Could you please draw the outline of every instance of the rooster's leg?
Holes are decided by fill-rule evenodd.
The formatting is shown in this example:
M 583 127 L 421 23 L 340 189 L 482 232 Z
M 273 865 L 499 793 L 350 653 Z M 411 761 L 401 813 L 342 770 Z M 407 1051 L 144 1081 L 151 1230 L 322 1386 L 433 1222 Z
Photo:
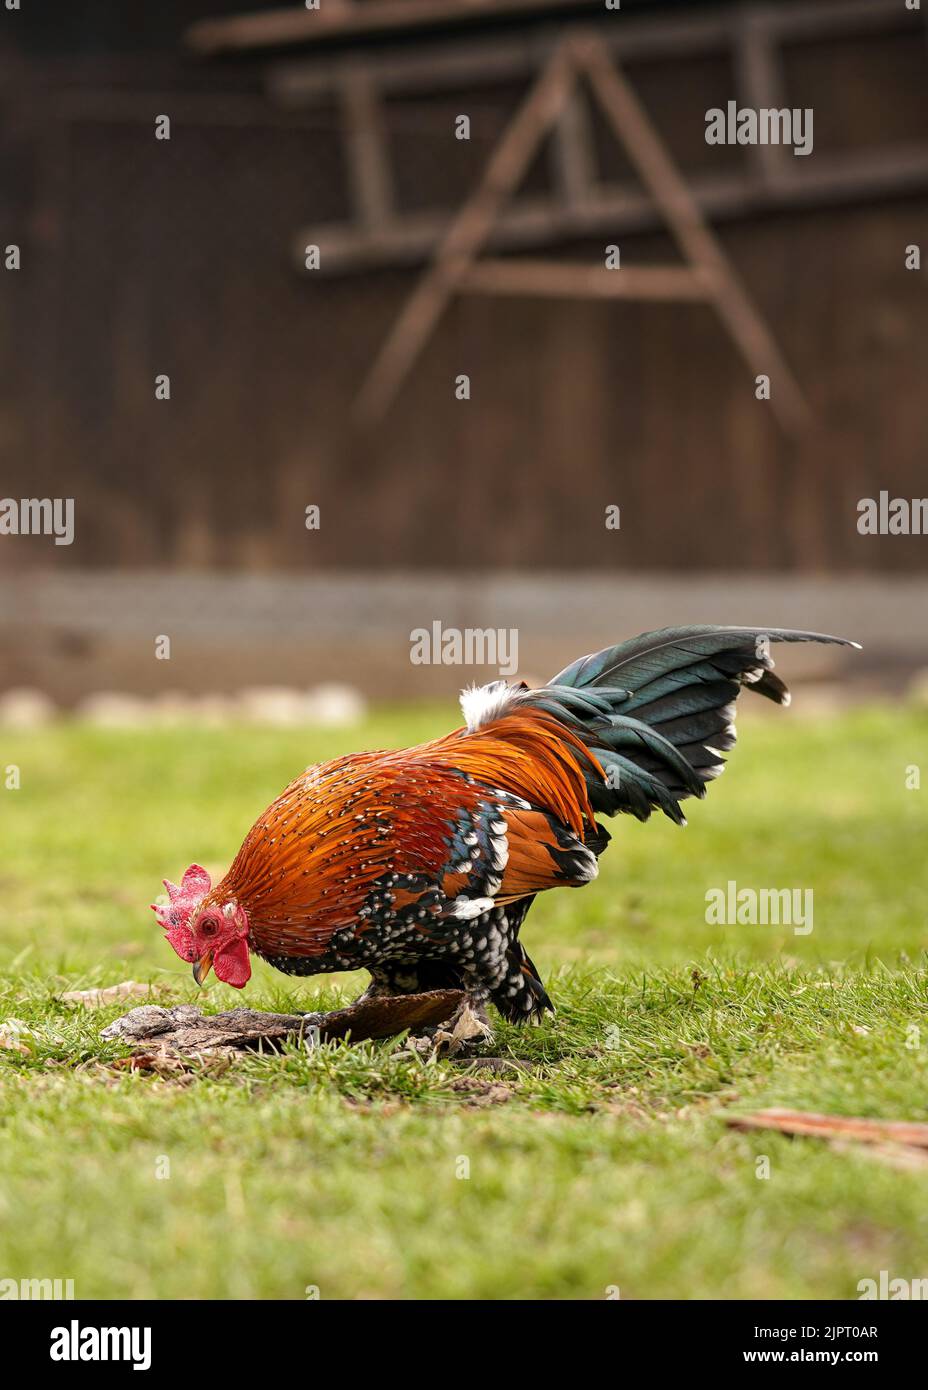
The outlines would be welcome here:
M 448 1055 L 459 1056 L 490 1040 L 493 1036 L 486 1009 L 490 992 L 471 976 L 465 974 L 451 962 L 421 959 L 412 962 L 384 961 L 371 970 L 371 982 L 357 1002 L 449 989 L 465 991 L 463 999 L 448 1019 L 437 1025 L 420 1028 L 410 1043 L 417 1051 L 427 1054 L 440 1051 Z
M 371 968 L 371 982 L 359 998 L 365 1000 L 451 989 L 459 990 L 465 987 L 460 970 L 447 962 L 420 959 L 413 961 L 383 961 Z

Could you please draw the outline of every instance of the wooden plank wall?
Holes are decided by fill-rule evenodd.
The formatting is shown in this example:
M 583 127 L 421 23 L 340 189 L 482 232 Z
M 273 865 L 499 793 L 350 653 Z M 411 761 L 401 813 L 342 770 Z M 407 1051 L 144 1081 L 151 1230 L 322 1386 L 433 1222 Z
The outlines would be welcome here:
M 733 223 L 720 228 L 724 244 L 781 341 L 816 411 L 816 427 L 800 447 L 785 441 L 711 311 L 702 307 L 483 299 L 456 302 L 377 437 L 361 447 L 347 429 L 349 402 L 412 282 L 413 271 L 379 271 L 332 280 L 300 273 L 291 260 L 293 233 L 304 225 L 346 218 L 350 201 L 336 111 L 324 109 L 240 123 L 199 120 L 179 97 L 236 94 L 261 111 L 256 77 L 178 68 L 178 111 L 171 143 L 156 143 L 143 92 L 165 88 L 163 66 L 146 82 L 135 66 L 129 103 L 112 95 L 126 80 L 116 59 L 79 119 L 62 79 L 34 60 L 4 92 L 0 138 L 0 242 L 22 241 L 26 259 L 19 274 L 0 272 L 0 495 L 75 496 L 79 519 L 75 545 L 53 551 L 55 565 L 185 565 L 253 568 L 463 567 L 641 569 L 925 570 L 926 539 L 857 535 L 855 502 L 884 488 L 906 498 L 925 495 L 928 451 L 924 379 L 928 318 L 928 271 L 905 271 L 904 246 L 916 241 L 928 255 L 928 198 L 921 196 Z M 878 146 L 883 139 L 928 139 L 928 56 L 917 34 L 820 44 L 789 61 L 790 104 L 815 106 L 816 150 Z M 508 87 L 392 105 L 388 131 L 407 207 L 452 205 L 470 186 L 522 91 Z M 731 77 L 719 60 L 699 59 L 629 72 L 684 170 L 737 161 L 741 152 L 704 145 L 704 111 L 731 95 Z M 666 259 L 673 253 L 660 235 L 622 239 L 625 265 Z M 0 567 L 49 563 L 48 549 L 26 539 L 2 546 Z M 469 146 L 452 140 L 451 117 L 469 111 L 475 133 Z M 619 177 L 623 159 L 599 130 L 603 171 Z M 552 172 L 543 154 L 527 181 L 542 192 Z M 308 533 L 302 520 L 306 504 L 322 506 L 322 529 Z M 602 244 L 558 247 L 557 254 L 601 258 Z M 154 376 L 171 373 L 172 401 L 154 400 Z M 454 400 L 454 377 L 471 375 L 472 400 Z M 605 530 L 604 508 L 622 507 L 621 531 Z

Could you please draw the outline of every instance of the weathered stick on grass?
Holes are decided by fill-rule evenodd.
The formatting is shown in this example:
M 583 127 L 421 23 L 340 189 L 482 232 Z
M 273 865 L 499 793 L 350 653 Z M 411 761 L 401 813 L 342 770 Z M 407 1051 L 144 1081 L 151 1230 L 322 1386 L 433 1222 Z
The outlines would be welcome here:
M 208 1052 L 219 1048 L 256 1049 L 260 1046 L 275 1047 L 286 1040 L 317 1036 L 322 1042 L 349 1036 L 352 1042 L 392 1036 L 404 1030 L 428 1027 L 448 1020 L 462 1000 L 461 991 L 447 990 L 420 994 L 367 999 L 329 1013 L 277 1014 L 242 1008 L 207 1016 L 190 1004 L 168 1009 L 153 1005 L 137 1007 L 102 1030 L 102 1036 L 178 1055 Z
M 753 1114 L 725 1116 L 725 1123 L 733 1128 L 743 1130 L 771 1129 L 795 1136 L 817 1137 L 828 1140 L 852 1140 L 863 1143 L 876 1144 L 892 1143 L 928 1149 L 928 1124 L 916 1122 L 887 1121 L 776 1109 L 767 1109 Z

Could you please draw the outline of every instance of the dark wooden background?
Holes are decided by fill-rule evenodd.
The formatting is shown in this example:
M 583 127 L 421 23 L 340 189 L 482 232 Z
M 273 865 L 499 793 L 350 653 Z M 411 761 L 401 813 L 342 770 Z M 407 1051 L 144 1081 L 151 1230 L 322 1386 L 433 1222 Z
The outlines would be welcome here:
M 292 248 L 301 227 L 345 219 L 349 197 L 338 113 L 325 107 L 283 115 L 264 104 L 260 65 L 194 62 L 166 40 L 140 53 L 124 33 L 114 50 L 79 53 L 78 37 L 27 44 L 5 21 L 0 52 L 0 242 L 23 245 L 23 270 L 0 273 L 0 495 L 76 497 L 79 537 L 70 549 L 5 542 L 0 567 L 45 565 L 327 569 L 375 567 L 924 570 L 928 538 L 861 538 L 856 531 L 856 500 L 885 490 L 910 498 L 927 493 L 926 367 L 928 271 L 906 272 L 903 248 L 914 241 L 928 257 L 928 193 L 728 221 L 719 234 L 791 361 L 815 412 L 816 425 L 799 446 L 785 439 L 711 310 L 696 306 L 475 299 L 455 303 L 375 438 L 360 445 L 348 427 L 348 406 L 416 272 L 381 268 L 330 280 L 300 272 Z M 788 60 L 789 104 L 815 107 L 815 153 L 928 139 L 928 54 L 923 33 L 909 32 L 823 42 Z M 454 208 L 467 193 L 522 93 L 517 85 L 393 104 L 389 135 L 404 206 Z M 703 58 L 630 67 L 629 74 L 685 172 L 742 159 L 743 151 L 704 145 L 705 110 L 731 96 L 731 76 L 722 60 Z M 673 257 L 662 235 L 621 238 L 625 265 Z M 153 139 L 154 98 L 177 110 L 170 143 Z M 602 169 L 620 177 L 624 158 L 599 128 Z M 472 114 L 472 142 L 454 141 L 451 118 L 460 109 Z M 601 260 L 603 240 L 547 252 Z M 543 191 L 550 168 L 543 153 L 530 171 L 529 186 Z M 302 512 L 310 502 L 322 506 L 322 530 L 306 532 Z M 172 401 L 154 400 L 154 377 L 170 373 Z M 454 400 L 453 378 L 469 373 L 473 399 Z M 621 532 L 605 530 L 604 508 L 622 507 Z M 237 7 L 189 4 L 189 17 Z

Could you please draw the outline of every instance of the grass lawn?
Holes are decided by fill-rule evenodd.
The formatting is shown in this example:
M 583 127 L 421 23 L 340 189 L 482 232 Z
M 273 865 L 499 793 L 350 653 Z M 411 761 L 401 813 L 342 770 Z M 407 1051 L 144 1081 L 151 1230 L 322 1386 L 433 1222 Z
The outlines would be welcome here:
M 541 1029 L 500 1028 L 493 1053 L 525 1064 L 496 1071 L 412 1059 L 397 1042 L 248 1057 L 232 1067 L 165 1077 L 113 1068 L 124 1048 L 99 1042 L 99 1029 L 138 1000 L 92 1011 L 60 1002 L 62 991 L 131 980 L 151 982 L 154 1002 L 194 1002 L 200 992 L 164 941 L 146 904 L 193 860 L 221 874 L 257 813 L 304 764 L 355 748 L 408 744 L 450 728 L 452 709 L 382 712 L 355 731 L 196 730 L 102 731 L 73 727 L 0 736 L 0 767 L 19 765 L 22 788 L 0 791 L 2 908 L 0 1018 L 20 1021 L 25 1052 L 0 1047 L 0 1278 L 73 1278 L 77 1297 L 138 1297 L 321 1298 L 602 1298 L 617 1287 L 623 1298 L 855 1297 L 862 1278 L 928 1276 L 928 1167 L 904 1172 L 861 1151 L 725 1128 L 723 1113 L 777 1105 L 889 1118 L 928 1120 L 928 1025 L 925 965 L 927 790 L 906 789 L 906 767 L 926 763 L 928 717 L 895 707 L 808 722 L 789 712 L 745 719 L 729 770 L 681 830 L 657 817 L 646 827 L 622 817 L 596 884 L 539 897 L 523 933 L 559 1010 Z M 705 893 L 734 879 L 740 886 L 813 889 L 815 930 L 707 924 Z M 211 982 L 206 1007 L 310 1008 L 357 994 L 362 977 L 291 981 L 259 963 L 244 995 Z

